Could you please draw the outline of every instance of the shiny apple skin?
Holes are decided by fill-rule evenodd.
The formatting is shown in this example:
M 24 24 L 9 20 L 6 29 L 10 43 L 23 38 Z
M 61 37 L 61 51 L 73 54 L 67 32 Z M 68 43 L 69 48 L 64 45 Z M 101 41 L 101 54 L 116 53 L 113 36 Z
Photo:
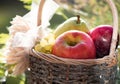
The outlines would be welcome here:
M 52 54 L 56 55 L 57 56 L 65 58 L 80 59 L 92 59 L 96 58 L 96 53 L 95 46 L 92 39 L 91 38 L 87 33 L 81 31 L 75 30 L 69 30 L 71 31 L 67 31 L 62 34 L 56 38 L 55 44 L 54 45 L 52 49 Z
M 112 40 L 113 27 L 110 25 L 100 25 L 94 28 L 90 31 L 90 35 L 94 42 L 96 49 L 96 54 L 97 58 L 101 58 L 107 55 L 109 55 L 110 50 L 111 38 Z

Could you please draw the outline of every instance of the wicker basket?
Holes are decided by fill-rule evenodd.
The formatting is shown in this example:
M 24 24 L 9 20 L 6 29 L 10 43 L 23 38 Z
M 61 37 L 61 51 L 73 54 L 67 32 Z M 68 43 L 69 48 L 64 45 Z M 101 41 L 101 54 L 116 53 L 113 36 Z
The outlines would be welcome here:
M 112 0 L 106 0 L 110 6 L 113 14 L 113 28 L 114 26 L 113 32 L 112 41 L 109 55 L 102 58 L 96 59 L 90 59 L 84 60 L 78 59 L 80 60 L 73 59 L 61 58 L 57 56 L 51 55 L 53 54 L 48 54 L 37 52 L 33 49 L 29 52 L 31 53 L 29 57 L 30 65 L 30 69 L 28 72 L 27 76 L 28 84 L 115 84 L 115 81 L 117 69 L 117 55 L 115 52 L 116 43 L 117 39 L 118 23 L 118 17 L 116 8 Z M 38 14 L 38 25 L 40 25 L 40 23 L 41 11 L 44 4 L 44 0 L 42 0 L 39 8 L 40 10 Z

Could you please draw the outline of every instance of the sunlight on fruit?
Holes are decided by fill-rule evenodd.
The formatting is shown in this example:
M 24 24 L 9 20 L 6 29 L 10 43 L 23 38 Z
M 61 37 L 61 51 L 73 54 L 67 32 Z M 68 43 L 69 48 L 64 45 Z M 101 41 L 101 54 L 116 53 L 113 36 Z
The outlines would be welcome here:
M 51 53 L 52 49 L 52 45 L 53 46 L 55 41 L 54 34 L 51 33 L 41 39 L 39 43 L 35 45 L 35 50 L 39 52 L 50 53 Z

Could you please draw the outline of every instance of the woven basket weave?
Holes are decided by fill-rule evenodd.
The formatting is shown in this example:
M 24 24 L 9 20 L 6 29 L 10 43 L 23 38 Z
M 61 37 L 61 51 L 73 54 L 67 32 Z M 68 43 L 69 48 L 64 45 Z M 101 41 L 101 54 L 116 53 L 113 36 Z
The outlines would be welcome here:
M 113 15 L 113 33 L 111 45 L 110 51 L 109 55 L 102 58 L 96 59 L 85 59 L 87 60 L 77 59 L 79 60 L 73 59 L 61 58 L 57 56 L 51 54 L 47 54 L 38 52 L 33 49 L 30 52 L 29 60 L 30 62 L 30 69 L 28 72 L 27 76 L 28 84 L 115 84 L 115 81 L 117 69 L 117 53 L 115 53 L 115 47 L 117 39 L 118 23 L 118 17 L 116 8 L 112 0 L 106 0 L 111 8 Z M 41 0 L 41 1 L 38 14 L 38 25 L 42 24 L 41 23 L 41 16 L 42 8 L 44 4 L 45 0 Z

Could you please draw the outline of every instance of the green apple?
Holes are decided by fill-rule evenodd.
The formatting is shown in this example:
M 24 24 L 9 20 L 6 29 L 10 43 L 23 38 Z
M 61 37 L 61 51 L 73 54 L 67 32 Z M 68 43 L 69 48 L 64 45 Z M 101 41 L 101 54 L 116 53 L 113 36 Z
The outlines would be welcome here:
M 86 23 L 83 19 L 82 20 L 78 14 L 77 17 L 72 17 L 68 19 L 57 27 L 54 32 L 55 38 L 56 38 L 61 34 L 69 30 L 78 30 L 88 33 L 89 31 L 89 30 Z

